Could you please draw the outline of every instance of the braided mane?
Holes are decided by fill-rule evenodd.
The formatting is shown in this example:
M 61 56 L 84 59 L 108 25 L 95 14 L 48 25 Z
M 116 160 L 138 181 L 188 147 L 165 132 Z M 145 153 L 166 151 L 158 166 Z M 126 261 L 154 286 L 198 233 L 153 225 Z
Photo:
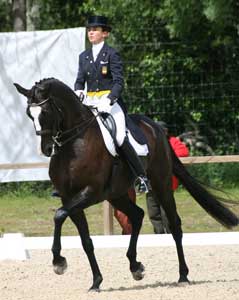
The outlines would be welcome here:
M 42 79 L 38 82 L 35 83 L 35 87 L 43 90 L 47 95 L 48 96 L 53 96 L 63 98 L 71 98 L 75 100 L 77 99 L 77 97 L 74 91 L 67 85 L 61 81 L 53 77 L 49 77 L 51 78 L 46 78 Z

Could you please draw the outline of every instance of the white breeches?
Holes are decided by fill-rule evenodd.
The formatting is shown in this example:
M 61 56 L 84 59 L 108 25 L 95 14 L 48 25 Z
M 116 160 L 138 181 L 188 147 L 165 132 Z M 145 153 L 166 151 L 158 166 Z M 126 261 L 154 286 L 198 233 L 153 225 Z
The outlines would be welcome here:
M 126 135 L 126 131 L 125 116 L 120 106 L 117 102 L 111 106 L 110 104 L 110 100 L 111 99 L 107 98 L 108 94 L 105 94 L 101 96 L 86 96 L 83 102 L 85 105 L 97 107 L 98 111 L 110 113 L 113 117 L 115 121 L 116 125 L 116 140 L 119 147 L 122 145 Z

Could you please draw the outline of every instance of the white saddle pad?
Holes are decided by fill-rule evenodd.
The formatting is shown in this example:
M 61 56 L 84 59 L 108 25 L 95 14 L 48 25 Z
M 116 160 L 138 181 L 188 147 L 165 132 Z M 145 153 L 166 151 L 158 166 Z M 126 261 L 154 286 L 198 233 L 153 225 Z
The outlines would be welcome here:
M 117 154 L 113 140 L 109 132 L 104 125 L 101 120 L 99 116 L 96 117 L 96 118 L 102 133 L 105 144 L 107 149 L 110 153 L 112 156 L 116 156 Z M 145 156 L 149 153 L 147 144 L 142 145 L 140 144 L 134 139 L 129 130 L 127 130 L 127 135 L 131 144 L 135 150 L 139 157 L 140 156 Z M 94 109 L 93 112 L 95 115 Z

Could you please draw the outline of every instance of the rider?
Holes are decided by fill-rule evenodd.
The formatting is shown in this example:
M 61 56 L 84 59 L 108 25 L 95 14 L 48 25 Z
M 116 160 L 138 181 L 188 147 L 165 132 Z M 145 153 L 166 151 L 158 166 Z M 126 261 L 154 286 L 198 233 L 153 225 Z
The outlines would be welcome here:
M 74 87 L 77 95 L 82 99 L 84 104 L 96 106 L 100 112 L 106 112 L 112 115 L 116 124 L 116 141 L 121 152 L 135 173 L 134 175 L 140 179 L 141 192 L 148 192 L 148 183 L 144 168 L 137 154 L 127 138 L 126 131 L 125 116 L 122 109 L 124 105 L 121 96 L 124 84 L 122 60 L 118 52 L 113 48 L 107 45 L 105 40 L 109 35 L 111 28 L 108 23 L 108 19 L 103 16 L 92 16 L 88 18 L 87 29 L 87 33 L 89 41 L 93 47 L 84 51 L 79 56 L 79 61 L 77 77 Z M 85 84 L 87 84 L 87 97 L 84 97 Z

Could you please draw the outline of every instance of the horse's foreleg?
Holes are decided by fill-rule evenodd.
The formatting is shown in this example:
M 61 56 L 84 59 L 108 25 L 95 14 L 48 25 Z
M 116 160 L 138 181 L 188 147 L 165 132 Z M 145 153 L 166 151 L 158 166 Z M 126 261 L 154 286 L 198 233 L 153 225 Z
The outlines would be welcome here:
M 123 200 L 123 198 L 111 201 L 114 207 L 118 209 L 128 216 L 129 219 L 132 225 L 132 231 L 129 245 L 126 256 L 129 260 L 130 264 L 130 270 L 134 279 L 137 280 L 141 280 L 144 276 L 144 267 L 142 263 L 137 261 L 137 243 L 139 234 L 144 216 L 144 211 L 134 203 L 126 195 L 127 199 L 128 200 Z
M 100 285 L 103 280 L 103 278 L 99 269 L 94 252 L 94 247 L 91 239 L 89 233 L 88 224 L 83 210 L 78 210 L 76 211 L 71 213 L 70 216 L 71 219 L 76 226 L 80 235 L 82 243 L 83 248 L 88 258 L 91 268 L 93 275 L 93 283 L 90 289 L 90 291 L 99 291 L 99 289 Z
M 63 274 L 66 271 L 67 267 L 67 262 L 65 258 L 60 255 L 61 249 L 61 232 L 62 226 L 64 222 L 68 216 L 68 212 L 63 208 L 61 206 L 56 212 L 54 218 L 54 225 L 55 223 L 54 232 L 54 236 L 52 249 L 53 257 L 53 262 L 54 272 L 59 275 Z

